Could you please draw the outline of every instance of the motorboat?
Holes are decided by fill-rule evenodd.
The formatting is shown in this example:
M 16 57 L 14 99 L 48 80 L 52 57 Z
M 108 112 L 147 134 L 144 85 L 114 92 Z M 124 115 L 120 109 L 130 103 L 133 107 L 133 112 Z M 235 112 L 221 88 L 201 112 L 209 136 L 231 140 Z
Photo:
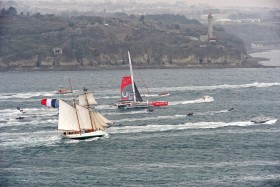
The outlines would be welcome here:
M 271 120 L 268 118 L 260 117 L 262 118 L 258 117 L 260 118 L 255 118 L 250 121 L 256 124 L 263 124 Z

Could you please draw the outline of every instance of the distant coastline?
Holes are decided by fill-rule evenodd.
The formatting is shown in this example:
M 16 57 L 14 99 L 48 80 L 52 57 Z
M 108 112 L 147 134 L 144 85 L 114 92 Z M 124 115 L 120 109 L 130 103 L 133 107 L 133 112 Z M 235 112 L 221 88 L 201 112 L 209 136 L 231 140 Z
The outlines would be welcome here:
M 259 64 L 270 67 L 280 67 L 280 47 L 279 45 L 277 46 L 267 47 L 259 49 L 254 50 L 250 52 L 250 56 L 252 56 L 252 58 L 258 58 L 260 59 Z
M 270 58 L 260 57 L 254 57 L 250 55 L 255 54 L 260 54 L 274 50 L 280 50 L 278 46 L 277 47 L 273 47 L 269 46 L 271 47 L 253 49 L 249 51 L 248 60 L 247 58 L 245 62 L 238 64 L 225 63 L 217 64 L 205 64 L 171 65 L 143 65 L 143 64 L 140 66 L 134 65 L 134 68 L 141 69 L 197 69 L 216 69 L 239 68 L 275 68 L 280 67 L 280 66 L 274 65 L 263 65 L 266 63 L 260 63 L 263 62 L 270 61 Z M 128 64 L 126 65 L 118 65 L 89 66 L 70 66 L 36 67 L 16 67 L 0 68 L 0 72 L 19 71 L 19 72 L 24 71 L 87 71 L 87 70 L 91 71 L 114 70 L 118 70 L 127 69 L 129 68 Z M 280 60 L 279 63 L 280 65 Z
M 260 64 L 260 62 L 265 61 L 269 61 L 269 58 L 253 57 L 252 57 L 248 59 L 242 64 L 235 65 L 231 64 L 206 64 L 184 65 L 180 66 L 176 65 L 150 65 L 134 66 L 134 68 L 141 69 L 194 69 L 217 69 L 238 68 L 274 68 L 279 66 L 266 66 L 262 64 Z M 128 65 L 117 66 L 113 66 L 107 65 L 109 66 L 69 66 L 47 67 L 11 67 L 4 69 L 0 69 L 1 72 L 20 71 L 18 72 L 25 71 L 86 71 L 88 70 L 93 71 L 112 70 L 116 70 L 129 69 Z

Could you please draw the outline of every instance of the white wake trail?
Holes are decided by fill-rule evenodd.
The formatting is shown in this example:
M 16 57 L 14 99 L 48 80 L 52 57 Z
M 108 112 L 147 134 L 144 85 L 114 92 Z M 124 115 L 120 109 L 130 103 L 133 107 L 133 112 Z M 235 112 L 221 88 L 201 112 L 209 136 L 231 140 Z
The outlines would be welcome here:
M 196 129 L 213 129 L 217 128 L 233 126 L 240 127 L 244 127 L 248 126 L 259 125 L 249 121 L 239 121 L 235 122 L 207 122 L 187 123 L 175 125 L 161 125 L 153 124 L 145 126 L 132 126 L 116 127 L 112 127 L 109 129 L 109 133 L 117 134 L 128 133 L 132 133 L 153 132 L 161 132 L 173 130 L 177 130 Z M 263 124 L 266 125 L 272 125 L 276 123 L 275 119 L 271 123 Z

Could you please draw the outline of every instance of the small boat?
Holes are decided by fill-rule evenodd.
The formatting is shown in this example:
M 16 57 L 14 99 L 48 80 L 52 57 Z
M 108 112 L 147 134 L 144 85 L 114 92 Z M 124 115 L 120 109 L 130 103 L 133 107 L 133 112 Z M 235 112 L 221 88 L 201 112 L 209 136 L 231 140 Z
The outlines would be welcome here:
M 157 95 L 164 97 L 162 96 L 170 96 L 170 93 L 166 92 L 162 92 Z
M 93 104 L 97 104 L 96 100 L 94 99 L 93 94 L 89 92 L 84 87 L 84 93 L 78 96 L 78 104 L 74 97 L 73 98 L 72 104 L 68 104 L 68 103 L 60 99 L 59 102 L 59 109 L 58 130 L 63 131 L 63 137 L 71 139 L 76 139 L 80 140 L 84 139 L 107 136 L 106 129 L 110 127 L 113 123 L 107 119 L 102 115 L 89 106 Z
M 228 110 L 229 111 L 233 111 L 235 109 L 233 107 Z
M 26 113 L 24 110 L 19 107 L 16 108 L 22 113 Z
M 210 96 L 203 96 L 203 100 L 206 102 L 213 102 L 214 100 L 214 98 Z
M 59 88 L 61 89 L 57 90 L 56 94 L 65 94 L 72 93 L 72 90 L 70 90 L 66 88 Z
M 264 124 L 270 121 L 271 119 L 263 117 L 257 117 L 259 118 L 255 118 L 250 121 L 254 123 L 257 124 Z
M 147 110 L 147 112 L 153 112 L 155 110 L 151 107 L 149 107 L 145 110 Z
M 22 116 L 16 118 L 17 120 L 21 120 L 25 118 L 26 117 L 20 117 Z

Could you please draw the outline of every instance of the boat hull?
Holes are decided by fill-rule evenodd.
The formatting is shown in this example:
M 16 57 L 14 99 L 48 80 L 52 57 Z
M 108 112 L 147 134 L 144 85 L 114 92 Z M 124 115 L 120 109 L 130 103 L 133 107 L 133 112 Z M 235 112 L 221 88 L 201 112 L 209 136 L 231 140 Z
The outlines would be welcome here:
M 152 105 L 148 102 L 138 102 L 134 103 L 132 100 L 132 102 L 122 101 L 117 103 L 116 102 L 116 106 L 120 109 L 144 109 L 149 107 Z
M 63 137 L 66 138 L 71 139 L 82 140 L 91 138 L 100 137 L 106 136 L 108 134 L 104 131 L 95 131 L 93 132 L 81 133 L 73 134 L 75 133 L 71 134 L 63 134 Z
M 168 102 L 166 101 L 152 101 L 151 104 L 153 106 L 168 106 Z

